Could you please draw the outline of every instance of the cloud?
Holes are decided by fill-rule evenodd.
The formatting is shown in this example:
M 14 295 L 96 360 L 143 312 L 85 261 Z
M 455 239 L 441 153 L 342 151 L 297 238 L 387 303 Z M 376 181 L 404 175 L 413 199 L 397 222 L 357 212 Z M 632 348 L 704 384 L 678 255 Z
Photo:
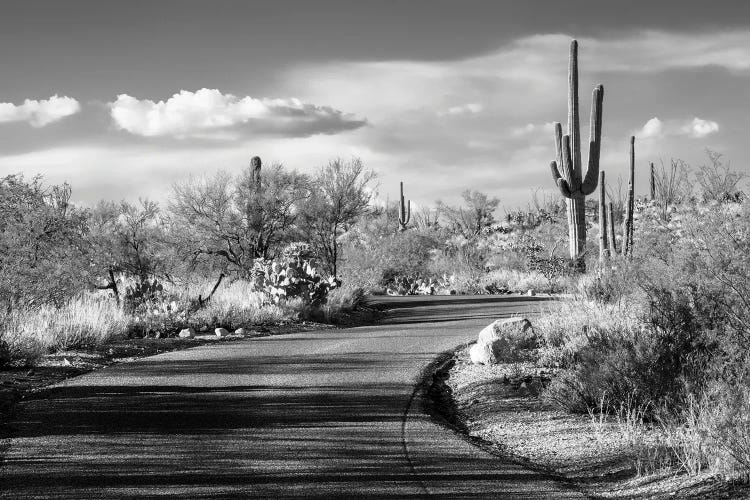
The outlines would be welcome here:
M 645 125 L 635 134 L 638 138 L 645 139 L 651 139 L 662 138 L 668 136 L 687 136 L 691 138 L 702 138 L 719 131 L 719 125 L 716 121 L 706 120 L 696 117 L 689 121 L 671 120 L 663 121 L 656 117 L 647 121 Z
M 705 120 L 695 117 L 692 121 L 684 125 L 681 129 L 682 132 L 692 138 L 702 138 L 713 133 L 718 132 L 719 126 L 717 122 L 709 120 Z
M 445 110 L 437 113 L 440 116 L 449 116 L 468 115 L 477 114 L 483 111 L 484 107 L 478 103 L 468 103 L 463 105 L 455 106 L 450 107 Z
M 79 112 L 81 108 L 79 102 L 75 99 L 70 97 L 54 95 L 45 100 L 37 100 L 27 99 L 20 105 L 16 105 L 12 103 L 0 103 L 0 122 L 26 122 L 35 128 L 43 127 L 47 125 Z
M 117 127 L 132 134 L 147 137 L 170 136 L 180 138 L 194 137 L 216 139 L 235 139 L 241 136 L 240 130 L 258 134 L 275 134 L 285 136 L 305 136 L 317 134 L 332 134 L 361 127 L 366 122 L 328 106 L 319 106 L 303 102 L 295 98 L 283 99 L 255 98 L 248 96 L 239 98 L 231 94 L 222 94 L 219 90 L 203 88 L 195 92 L 182 90 L 165 101 L 156 102 L 146 99 L 138 99 L 126 94 L 118 95 L 116 101 L 108 103 L 112 119 Z
M 523 126 L 511 128 L 510 136 L 516 138 L 528 137 L 529 136 L 536 135 L 542 132 L 546 134 L 545 137 L 551 137 L 554 130 L 554 122 L 545 122 L 547 123 L 539 124 L 529 123 Z
M 636 136 L 643 139 L 660 137 L 663 134 L 664 126 L 661 120 L 656 117 L 652 117 L 654 118 L 649 119 L 639 132 L 636 133 Z

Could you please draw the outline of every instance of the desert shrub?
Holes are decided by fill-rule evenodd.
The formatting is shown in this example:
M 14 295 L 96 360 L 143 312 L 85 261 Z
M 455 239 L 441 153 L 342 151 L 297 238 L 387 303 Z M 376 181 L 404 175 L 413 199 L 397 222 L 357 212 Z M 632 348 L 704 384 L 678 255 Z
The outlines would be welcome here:
M 563 291 L 566 287 L 568 279 L 560 276 L 551 278 L 538 271 L 523 271 L 502 269 L 498 269 L 483 274 L 479 280 L 479 287 L 484 290 L 493 289 L 506 291 L 516 293 L 525 293 L 529 290 L 533 290 L 540 293 L 555 293 Z
M 540 362 L 546 366 L 572 368 L 577 358 L 577 353 L 588 345 L 590 331 L 633 331 L 641 327 L 640 315 L 641 311 L 639 304 L 632 302 L 624 302 L 620 304 L 605 304 L 575 296 L 568 299 L 552 302 L 542 316 L 535 321 L 535 329 L 542 339 L 540 350 Z
M 701 403 L 700 419 L 697 426 L 701 432 L 706 443 L 707 453 L 713 469 L 728 477 L 739 477 L 746 481 L 750 479 L 750 380 L 746 379 L 734 384 L 724 380 L 713 381 L 709 386 Z
M 403 232 L 392 233 L 380 236 L 368 234 L 361 235 L 356 241 L 351 241 L 344 249 L 344 258 L 340 267 L 340 276 L 342 281 L 356 287 L 361 287 L 366 290 L 382 290 L 398 276 L 411 275 L 431 275 L 427 268 L 433 250 L 438 248 L 438 243 L 431 231 L 408 230 Z
M 546 390 L 545 398 L 573 412 L 584 413 L 595 407 L 604 396 L 616 405 L 630 404 L 630 409 L 657 408 L 663 406 L 674 408 L 684 395 L 684 386 L 681 379 L 683 366 L 674 362 L 679 348 L 667 339 L 653 335 L 645 330 L 637 329 L 633 331 L 592 330 L 586 333 L 586 344 L 575 353 L 574 368 L 557 377 Z

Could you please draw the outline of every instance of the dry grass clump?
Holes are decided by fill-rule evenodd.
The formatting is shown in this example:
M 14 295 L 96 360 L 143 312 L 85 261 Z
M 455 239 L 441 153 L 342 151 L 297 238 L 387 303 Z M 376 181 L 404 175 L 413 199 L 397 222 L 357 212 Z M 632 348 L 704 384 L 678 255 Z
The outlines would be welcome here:
M 11 359 L 32 360 L 46 353 L 59 350 L 99 344 L 123 335 L 127 329 L 129 318 L 120 306 L 110 299 L 97 294 L 85 294 L 70 301 L 61 308 L 45 305 L 34 309 L 16 310 L 4 316 L 0 324 L 0 337 Z

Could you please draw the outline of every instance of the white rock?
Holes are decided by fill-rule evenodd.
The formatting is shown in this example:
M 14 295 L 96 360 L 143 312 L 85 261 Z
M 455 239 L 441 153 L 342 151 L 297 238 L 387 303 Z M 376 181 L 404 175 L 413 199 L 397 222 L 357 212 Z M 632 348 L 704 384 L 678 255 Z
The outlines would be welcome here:
M 470 359 L 473 364 L 496 364 L 497 360 L 495 356 L 491 346 L 487 344 L 477 343 L 470 348 Z
M 240 335 L 244 335 L 246 332 L 244 328 L 240 327 L 234 331 L 234 333 Z
M 497 364 L 499 360 L 508 359 L 514 350 L 515 346 L 511 344 L 511 339 L 523 338 L 529 329 L 533 331 L 528 333 L 534 334 L 531 323 L 528 319 L 520 317 L 509 318 L 497 320 L 480 331 L 477 343 L 470 350 L 470 355 L 472 363 L 477 364 Z
M 500 319 L 495 321 L 479 332 L 478 339 L 478 343 L 483 344 L 489 344 L 496 340 L 506 338 L 508 332 L 514 332 L 523 333 L 532 327 L 531 323 L 528 319 L 520 317 L 513 317 L 515 318 Z
M 191 327 L 183 329 L 179 332 L 179 338 L 193 338 L 195 335 L 195 330 Z
M 229 331 L 224 328 L 216 328 L 215 331 L 216 336 L 220 338 L 225 337 L 229 335 Z
M 535 296 L 536 294 L 534 290 L 533 289 L 529 289 L 527 293 L 528 296 Z

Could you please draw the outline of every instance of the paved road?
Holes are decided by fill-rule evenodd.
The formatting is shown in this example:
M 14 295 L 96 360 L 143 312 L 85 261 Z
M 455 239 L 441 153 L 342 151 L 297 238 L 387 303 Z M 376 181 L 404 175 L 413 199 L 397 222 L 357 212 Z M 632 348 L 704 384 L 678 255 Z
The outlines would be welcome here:
M 537 310 L 543 303 L 519 298 L 438 297 L 382 299 L 390 311 L 386 321 L 376 326 L 303 333 L 204 346 L 114 366 L 70 380 L 47 391 L 44 396 L 26 402 L 13 426 L 15 430 L 0 472 L 0 498 L 55 498 L 178 497 L 182 498 L 251 497 L 403 498 L 418 497 L 469 498 L 579 498 L 578 494 L 528 469 L 489 455 L 433 421 L 422 408 L 415 387 L 423 370 L 437 355 L 475 337 L 480 328 L 498 317 Z

